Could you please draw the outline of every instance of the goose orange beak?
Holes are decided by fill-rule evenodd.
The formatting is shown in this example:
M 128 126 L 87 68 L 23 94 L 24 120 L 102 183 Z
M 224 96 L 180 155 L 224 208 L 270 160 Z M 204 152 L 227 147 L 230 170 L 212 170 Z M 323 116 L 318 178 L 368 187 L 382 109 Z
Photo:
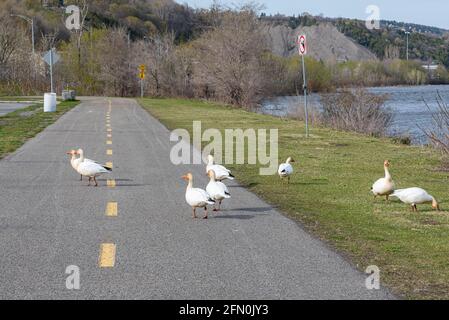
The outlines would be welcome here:
M 183 175 L 182 177 L 181 175 L 181 179 L 185 180 L 189 180 L 189 177 L 187 175 Z

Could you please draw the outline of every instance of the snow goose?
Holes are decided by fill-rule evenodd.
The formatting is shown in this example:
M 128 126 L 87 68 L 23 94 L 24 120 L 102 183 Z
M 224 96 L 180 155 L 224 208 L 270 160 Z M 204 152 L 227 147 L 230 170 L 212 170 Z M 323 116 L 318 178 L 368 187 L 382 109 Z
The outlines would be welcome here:
M 290 180 L 290 176 L 293 172 L 293 168 L 291 164 L 293 162 L 295 162 L 295 160 L 290 157 L 288 157 L 285 163 L 281 163 L 279 166 L 278 171 L 280 178 L 284 178 L 287 177 L 287 178 L 288 184 Z
M 223 199 L 227 199 L 231 197 L 228 189 L 225 184 L 219 181 L 216 181 L 215 174 L 214 170 L 209 170 L 208 174 L 210 178 L 210 181 L 207 186 L 206 189 L 207 192 L 213 200 L 218 201 L 218 209 L 216 209 L 214 205 L 214 207 L 213 211 L 219 211 L 221 207 L 221 203 Z
M 395 190 L 391 195 L 391 197 L 396 197 L 403 202 L 407 204 L 411 205 L 411 210 L 418 212 L 417 205 L 418 204 L 431 203 L 433 209 L 440 210 L 439 205 L 435 198 L 429 194 L 424 189 L 416 187 L 411 187 L 413 188 L 401 189 Z
M 204 207 L 205 211 L 205 215 L 203 219 L 208 219 L 207 208 L 207 204 L 212 205 L 216 203 L 205 190 L 198 188 L 193 188 L 193 177 L 191 173 L 189 173 L 181 177 L 181 178 L 189 182 L 186 189 L 185 197 L 186 201 L 192 208 L 193 218 L 197 218 L 196 213 L 196 208 Z
M 79 149 L 76 153 L 80 156 L 80 158 L 79 156 L 80 161 L 77 167 L 77 171 L 83 176 L 85 176 L 89 177 L 89 185 L 88 183 L 89 187 L 92 179 L 93 179 L 95 183 L 95 186 L 99 186 L 96 180 L 96 177 L 104 173 L 108 173 L 112 171 L 112 169 L 108 167 L 104 166 L 92 161 L 87 161 L 84 157 L 84 153 L 82 149 Z
M 77 151 L 73 149 L 66 153 L 69 155 L 71 155 L 71 159 L 70 161 L 71 165 L 76 172 L 77 170 L 77 168 L 80 162 L 81 162 L 81 158 L 77 158 L 76 155 L 77 155 Z M 84 157 L 84 161 L 89 162 L 95 162 L 95 161 L 85 158 Z M 81 174 L 80 181 L 82 181 L 82 176 Z
M 206 169 L 206 173 L 207 175 L 210 170 L 213 170 L 215 173 L 215 178 L 217 181 L 221 181 L 227 179 L 233 180 L 234 176 L 232 175 L 230 170 L 223 166 L 222 165 L 214 164 L 214 158 L 212 155 L 208 155 L 208 161 Z
M 389 195 L 393 193 L 395 186 L 389 171 L 390 162 L 388 160 L 384 160 L 384 165 L 385 177 L 383 178 L 378 179 L 373 185 L 371 189 L 372 192 L 374 196 L 375 199 L 376 197 L 377 196 L 385 196 L 387 201 L 389 199 Z

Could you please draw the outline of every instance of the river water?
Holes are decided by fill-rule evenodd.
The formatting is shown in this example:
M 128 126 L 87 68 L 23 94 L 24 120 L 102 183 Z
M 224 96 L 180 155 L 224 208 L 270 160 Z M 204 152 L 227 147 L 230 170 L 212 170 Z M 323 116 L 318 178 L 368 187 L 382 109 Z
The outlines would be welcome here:
M 436 98 L 438 92 L 445 102 L 449 105 L 449 85 L 427 85 L 425 86 L 407 86 L 366 88 L 371 92 L 377 94 L 388 94 L 388 98 L 385 104 L 393 114 L 393 122 L 387 133 L 391 135 L 407 135 L 411 137 L 414 144 L 422 144 L 427 143 L 427 138 L 419 127 L 426 128 L 430 128 L 434 126 L 432 115 L 438 112 L 438 106 Z M 288 96 L 286 97 L 278 97 L 266 100 L 261 105 L 260 112 L 277 116 L 284 117 L 295 113 L 298 108 L 303 108 L 303 97 Z M 312 94 L 309 97 L 311 107 L 320 108 L 320 94 Z M 429 105 L 430 111 L 427 108 L 424 101 Z

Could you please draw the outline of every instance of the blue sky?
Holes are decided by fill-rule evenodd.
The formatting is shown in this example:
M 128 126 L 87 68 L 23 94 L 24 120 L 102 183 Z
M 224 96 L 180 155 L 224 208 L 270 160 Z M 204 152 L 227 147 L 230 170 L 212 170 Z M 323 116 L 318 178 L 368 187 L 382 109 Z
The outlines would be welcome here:
M 368 15 L 364 11 L 368 5 L 377 5 L 380 9 L 380 19 L 393 20 L 421 24 L 449 29 L 449 1 L 445 0 L 350 0 L 310 0 L 306 1 L 302 0 L 257 0 L 257 2 L 262 4 L 267 8 L 263 11 L 269 14 L 279 13 L 289 15 L 307 12 L 316 15 L 321 13 L 328 17 L 341 17 L 365 19 Z M 195 8 L 204 7 L 209 7 L 213 0 L 176 0 L 181 3 L 186 3 L 190 6 Z M 239 0 L 220 0 L 220 3 L 231 5 L 236 3 L 239 4 L 246 2 Z

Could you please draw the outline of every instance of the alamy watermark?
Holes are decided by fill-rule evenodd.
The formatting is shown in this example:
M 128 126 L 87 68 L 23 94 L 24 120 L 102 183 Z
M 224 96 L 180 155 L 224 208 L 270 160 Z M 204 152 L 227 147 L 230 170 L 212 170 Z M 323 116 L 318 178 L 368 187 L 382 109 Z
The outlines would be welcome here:
M 79 7 L 75 5 L 68 5 L 65 10 L 66 14 L 69 14 L 65 21 L 65 25 L 68 30 L 80 30 L 81 28 L 81 12 Z
M 80 269 L 78 266 L 74 265 L 70 265 L 66 267 L 65 273 L 69 275 L 66 279 L 66 288 L 69 290 L 79 290 L 80 288 Z
M 366 268 L 365 273 L 369 274 L 365 281 L 365 285 L 368 290 L 372 290 L 374 289 L 379 290 L 380 288 L 380 269 L 375 265 L 371 265 Z
M 170 154 L 170 159 L 172 163 L 176 165 L 183 164 L 202 164 L 209 154 L 213 154 L 215 162 L 221 164 L 259 164 L 263 166 L 259 170 L 259 175 L 271 175 L 276 174 L 278 167 L 278 129 L 244 129 L 224 129 L 224 139 L 220 130 L 212 128 L 207 129 L 202 132 L 201 121 L 193 121 L 192 140 L 188 131 L 184 129 L 177 129 L 172 131 L 170 137 L 170 142 L 178 142 L 172 148 Z M 202 153 L 191 149 L 191 143 L 196 150 L 202 150 Z M 201 148 L 203 142 L 209 142 L 204 148 Z
M 380 29 L 380 10 L 379 6 L 375 5 L 368 5 L 365 10 L 367 14 L 369 14 L 365 21 L 366 28 L 370 30 L 379 29 Z

